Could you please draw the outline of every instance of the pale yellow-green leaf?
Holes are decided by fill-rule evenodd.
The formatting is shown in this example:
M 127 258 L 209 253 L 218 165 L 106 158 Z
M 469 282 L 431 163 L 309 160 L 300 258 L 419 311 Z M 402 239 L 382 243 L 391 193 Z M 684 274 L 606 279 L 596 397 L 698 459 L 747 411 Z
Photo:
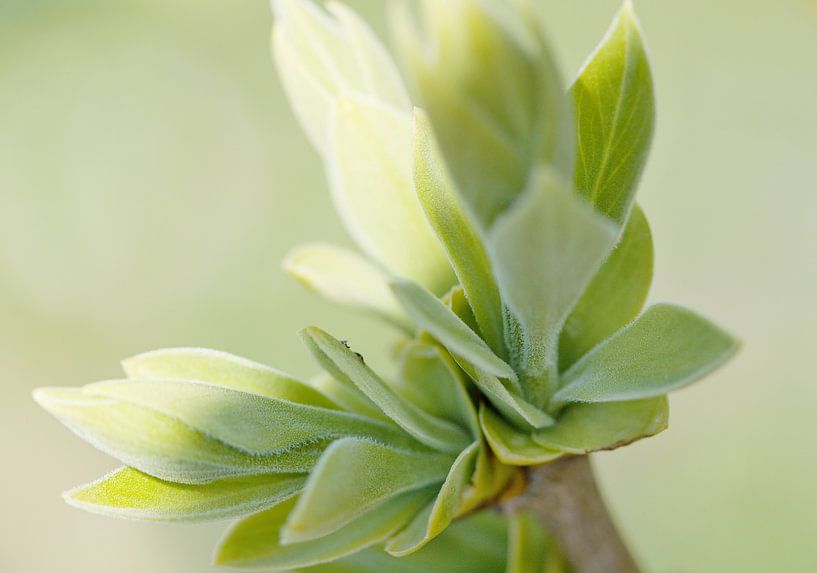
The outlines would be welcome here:
M 35 391 L 34 396 L 37 402 L 80 437 L 98 449 L 143 472 L 165 480 L 184 483 L 203 483 L 224 478 L 267 473 L 288 473 L 307 472 L 315 463 L 327 444 L 319 442 L 278 455 L 260 456 L 247 454 L 190 427 L 177 419 L 139 405 L 86 393 L 80 389 L 66 388 L 44 388 Z
M 480 421 L 485 436 L 493 452 L 502 463 L 517 466 L 530 466 L 544 464 L 555 460 L 564 455 L 561 451 L 541 445 L 534 440 L 530 432 L 520 431 L 509 424 L 488 406 L 482 405 L 480 409 Z
M 422 1 L 424 33 L 415 30 L 407 9 L 394 18 L 397 39 L 407 72 L 419 95 L 422 107 L 428 111 L 454 178 L 481 223 L 487 228 L 522 190 L 531 168 L 538 163 L 556 164 L 568 176 L 573 170 L 572 116 L 553 61 L 543 39 L 541 30 L 529 17 L 503 2 L 470 0 Z
M 356 310 L 372 314 L 407 332 L 412 331 L 412 326 L 397 302 L 388 284 L 389 278 L 386 273 L 358 254 L 350 250 L 325 243 L 313 243 L 297 247 L 289 253 L 283 263 L 284 270 L 306 287 L 332 302 Z
M 482 336 L 494 352 L 501 356 L 505 354 L 503 328 L 502 304 L 490 261 L 481 237 L 449 174 L 436 142 L 433 130 L 426 115 L 418 109 L 415 113 L 414 149 L 414 181 L 418 197 L 427 217 L 444 247 L 476 319 Z
M 424 508 L 403 531 L 398 534 L 386 544 L 386 549 L 390 554 L 401 557 L 411 554 L 419 550 L 444 531 L 458 515 L 463 506 L 466 490 L 473 477 L 476 462 L 479 452 L 480 442 L 476 442 L 463 451 L 454 462 L 435 500 Z
M 236 390 L 253 393 L 281 400 L 332 409 L 338 409 L 338 405 L 326 396 L 291 376 L 277 370 L 240 357 L 214 350 L 194 348 L 179 348 L 154 351 L 138 355 L 123 361 L 123 367 L 129 379 L 154 380 L 180 380 L 199 381 Z
M 318 328 L 312 327 L 300 331 L 301 337 L 318 362 L 336 379 L 356 387 L 381 409 L 390 418 L 418 441 L 432 448 L 442 451 L 457 453 L 471 443 L 466 432 L 453 423 L 433 416 L 397 395 L 379 376 L 366 365 L 363 359 L 344 344 Z
M 457 422 L 461 427 L 468 430 L 473 439 L 479 437 L 479 424 L 473 402 L 470 397 L 464 380 L 459 369 L 448 354 L 437 346 L 418 341 L 410 341 L 403 346 L 397 357 L 397 373 L 393 386 L 406 398 L 438 418 Z
M 652 77 L 640 28 L 634 13 L 631 1 L 626 1 L 607 34 L 582 69 L 570 90 L 575 106 L 577 149 L 575 180 L 577 190 L 586 197 L 602 212 L 620 223 L 625 221 L 648 155 L 654 129 L 655 104 Z
M 651 285 L 653 268 L 653 244 L 649 225 L 641 209 L 635 205 L 619 242 L 587 288 L 568 318 L 561 334 L 559 349 L 559 369 L 565 371 L 590 350 L 638 316 L 642 309 Z
M 559 333 L 569 313 L 611 249 L 618 234 L 617 227 L 609 220 L 593 211 L 591 207 L 571 192 L 570 187 L 554 170 L 543 168 L 537 171 L 526 191 L 497 222 L 491 234 L 492 253 L 501 293 L 512 319 L 506 332 L 512 365 L 520 376 L 528 401 L 542 407 L 558 385 L 558 351 Z
M 432 452 L 402 451 L 369 441 L 354 439 L 344 439 L 331 444 L 312 471 L 297 504 L 290 514 L 282 534 L 282 543 L 297 543 L 318 538 L 336 531 L 379 504 L 404 492 L 418 490 L 443 482 L 454 461 L 454 456 Z
M 573 404 L 565 408 L 554 426 L 534 432 L 533 439 L 540 445 L 573 454 L 584 454 L 599 450 L 608 450 L 627 445 L 640 439 L 656 435 L 667 428 L 669 415 L 669 404 L 665 395 L 655 398 L 622 402 L 612 402 L 593 404 Z
M 643 315 L 598 346 L 576 363 L 563 376 L 563 386 L 553 397 L 555 405 L 571 402 L 613 402 L 658 396 L 691 384 L 725 363 L 738 349 L 737 341 L 711 322 L 687 309 L 667 304 L 659 304 L 648 309 Z
M 474 332 L 441 301 L 428 291 L 415 283 L 404 280 L 396 280 L 392 282 L 392 287 L 399 301 L 407 313 L 418 325 L 437 339 L 452 353 L 464 357 L 488 373 L 515 381 L 516 376 L 512 368 L 495 354 L 482 338 Z
M 276 22 L 273 35 L 274 56 L 286 91 L 295 112 L 311 141 L 320 153 L 325 154 L 332 110 L 337 97 L 346 93 L 365 94 L 407 111 L 412 108 L 403 83 L 390 57 L 377 38 L 356 15 L 338 4 L 331 7 L 331 15 L 323 11 L 312 0 L 274 0 Z
M 302 405 L 202 383 L 182 381 L 118 381 L 92 384 L 84 388 L 87 393 L 129 402 L 173 417 L 196 429 L 229 445 L 252 454 L 275 454 L 327 438 L 347 436 L 370 437 L 384 442 L 402 446 L 410 446 L 408 437 L 397 428 L 351 413 Z
M 445 253 L 426 218 L 415 192 L 412 174 L 412 115 L 371 99 L 348 95 L 339 98 L 334 111 L 327 165 L 334 200 L 348 230 L 363 250 L 395 275 L 416 280 L 439 295 L 455 284 L 455 278 Z
M 65 492 L 64 497 L 68 503 L 81 509 L 108 516 L 148 521 L 189 522 L 229 518 L 253 513 L 270 507 L 298 493 L 306 480 L 306 474 L 275 474 L 232 478 L 199 485 L 175 483 L 161 480 L 126 466 L 93 483 Z
M 283 544 L 281 540 L 287 519 L 295 506 L 297 500 L 288 501 L 271 509 L 240 521 L 231 528 L 216 550 L 215 558 L 216 564 L 244 570 L 285 571 L 332 561 L 354 553 L 384 540 L 407 523 L 434 494 L 428 488 L 404 493 L 386 501 L 362 515 L 344 527 L 325 536 L 304 542 Z

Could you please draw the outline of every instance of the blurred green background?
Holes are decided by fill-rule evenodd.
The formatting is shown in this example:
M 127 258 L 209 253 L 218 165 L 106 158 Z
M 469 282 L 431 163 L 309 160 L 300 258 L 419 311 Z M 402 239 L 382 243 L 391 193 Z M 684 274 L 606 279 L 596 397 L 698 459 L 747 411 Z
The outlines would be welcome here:
M 40 385 L 74 385 L 119 376 L 118 359 L 152 348 L 195 345 L 224 349 L 303 375 L 315 372 L 293 333 L 301 326 L 316 323 L 364 348 L 384 336 L 378 324 L 340 312 L 301 290 L 277 269 L 289 247 L 312 238 L 348 242 L 329 202 L 319 163 L 289 114 L 268 55 L 269 7 L 260 0 L 1 0 L 0 5 L 0 384 L 0 442 L 3 462 L 0 474 L 0 569 L 4 572 L 204 572 L 223 524 L 189 527 L 135 524 L 88 515 L 62 504 L 59 492 L 110 471 L 117 464 L 78 440 L 33 405 L 29 391 Z M 639 195 L 653 225 L 658 249 L 654 299 L 676 301 L 700 310 L 742 337 L 745 346 L 738 360 L 701 385 L 673 396 L 671 429 L 659 437 L 597 459 L 603 485 L 620 523 L 650 572 L 817 572 L 817 374 L 814 363 L 817 323 L 817 2 L 804 0 L 644 0 L 637 6 L 650 43 L 658 90 L 659 122 L 653 156 Z M 568 79 L 602 35 L 618 4 L 615 0 L 541 0 Z M 382 0 L 359 0 L 351 3 L 384 30 Z

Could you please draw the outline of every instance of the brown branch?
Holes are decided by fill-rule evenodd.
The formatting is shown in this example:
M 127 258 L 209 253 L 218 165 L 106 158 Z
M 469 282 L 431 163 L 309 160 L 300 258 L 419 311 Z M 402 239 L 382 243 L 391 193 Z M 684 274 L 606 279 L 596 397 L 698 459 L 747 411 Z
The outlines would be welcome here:
M 502 510 L 509 513 L 524 510 L 537 518 L 552 534 L 577 573 L 638 573 L 639 569 L 611 519 L 597 486 L 588 456 L 565 457 L 552 463 L 527 469 L 528 484 L 525 493 L 502 502 Z

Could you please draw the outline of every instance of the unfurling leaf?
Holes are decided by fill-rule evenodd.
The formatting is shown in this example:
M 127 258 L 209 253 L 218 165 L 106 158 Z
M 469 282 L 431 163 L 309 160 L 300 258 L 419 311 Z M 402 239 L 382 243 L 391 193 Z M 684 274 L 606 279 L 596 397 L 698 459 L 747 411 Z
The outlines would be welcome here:
M 654 129 L 655 109 L 652 77 L 640 29 L 630 2 L 625 2 L 607 35 L 580 72 L 570 91 L 573 98 L 576 118 L 577 152 L 575 179 L 577 190 L 586 197 L 603 213 L 620 223 L 627 218 L 640 176 L 646 162 Z
M 313 144 L 322 154 L 326 153 L 328 136 L 334 102 L 340 95 L 352 93 L 366 95 L 407 112 L 411 111 L 411 105 L 399 73 L 388 54 L 376 37 L 356 15 L 341 5 L 333 5 L 331 10 L 335 18 L 324 12 L 310 0 L 273 0 L 276 19 L 273 37 L 274 56 L 285 88 L 296 115 Z
M 399 396 L 375 373 L 366 365 L 362 359 L 345 345 L 320 329 L 313 327 L 301 330 L 301 337 L 317 361 L 337 380 L 342 381 L 349 386 L 356 387 L 381 409 L 392 420 L 420 442 L 439 451 L 458 452 L 470 443 L 466 433 L 455 424 L 428 414 L 412 403 L 406 401 Z
M 534 405 L 543 406 L 558 384 L 558 337 L 567 316 L 611 249 L 618 233 L 615 225 L 573 194 L 555 171 L 541 168 L 533 178 L 527 190 L 497 222 L 490 237 L 494 263 L 503 300 L 507 305 L 511 321 L 506 333 L 512 364 L 520 374 L 525 395 Z
M 258 363 L 222 352 L 206 349 L 183 348 L 160 350 L 141 354 L 125 360 L 122 364 L 128 378 L 138 380 L 176 380 L 197 381 L 240 391 L 253 393 L 268 397 L 306 405 L 334 409 L 338 409 L 338 405 L 321 393 L 285 373 Z
M 403 493 L 384 502 L 372 510 L 358 517 L 343 527 L 322 537 L 296 543 L 282 543 L 282 539 L 288 519 L 298 501 L 294 499 L 238 522 L 229 532 L 216 550 L 215 560 L 217 564 L 245 570 L 284 571 L 332 561 L 357 552 L 384 540 L 405 525 L 433 495 L 428 488 Z
M 306 474 L 275 474 L 232 478 L 201 485 L 182 484 L 160 480 L 131 468 L 124 467 L 96 482 L 65 492 L 64 497 L 69 504 L 94 513 L 136 520 L 186 522 L 220 519 L 250 514 L 270 507 L 298 493 L 306 480 Z
M 293 277 L 306 287 L 330 301 L 353 309 L 372 314 L 410 333 L 412 327 L 388 286 L 389 276 L 373 264 L 353 251 L 332 245 L 320 243 L 314 243 L 298 247 L 289 253 L 283 263 L 283 268 Z
M 164 480 L 191 484 L 204 483 L 231 477 L 270 473 L 293 473 L 308 472 L 322 453 L 327 443 L 314 443 L 276 455 L 253 455 L 229 446 L 202 432 L 194 429 L 175 418 L 140 405 L 88 393 L 79 389 L 63 388 L 44 388 L 36 391 L 34 396 L 38 403 L 79 436 L 102 451 L 143 472 Z
M 563 91 L 557 71 L 539 26 L 531 14 L 513 9 L 504 2 L 471 0 L 423 0 L 424 32 L 413 28 L 407 11 L 399 13 L 395 21 L 398 42 L 409 78 L 416 87 L 422 107 L 428 112 L 439 138 L 444 156 L 463 195 L 484 228 L 488 228 L 522 191 L 530 173 L 537 164 L 554 164 L 567 177 L 573 172 L 573 128 L 569 102 Z
M 565 408 L 554 426 L 536 431 L 533 435 L 534 441 L 542 446 L 578 455 L 600 450 L 611 450 L 660 433 L 668 427 L 669 405 L 666 395 L 655 398 L 622 402 L 614 402 L 590 404 L 585 403 L 573 404 Z
M 423 212 L 414 189 L 412 174 L 412 116 L 375 100 L 347 95 L 338 100 L 334 111 L 327 167 L 333 198 L 348 230 L 363 250 L 394 274 L 413 279 L 440 295 L 450 288 L 454 281 L 454 276 L 447 258 Z
M 636 205 L 633 210 L 619 242 L 591 282 L 568 318 L 561 334 L 559 349 L 559 369 L 565 371 L 590 350 L 637 317 L 642 309 L 651 285 L 653 269 L 653 244 L 649 225 L 641 209 Z
M 738 344 L 734 339 L 707 320 L 688 310 L 673 305 L 661 304 L 650 308 L 642 316 L 597 347 L 569 369 L 564 376 L 564 386 L 553 396 L 554 406 L 570 402 L 614 402 L 659 396 L 693 383 L 721 365 L 737 350 Z
M 415 111 L 414 157 L 414 180 L 418 197 L 428 219 L 444 247 L 473 312 L 481 334 L 493 351 L 501 357 L 505 353 L 503 331 L 502 304 L 490 261 L 481 236 L 451 179 L 435 139 L 434 133 L 427 117 L 420 111 Z
M 512 368 L 493 352 L 482 338 L 474 332 L 442 302 L 420 286 L 409 281 L 397 280 L 392 283 L 395 294 L 408 315 L 421 327 L 437 339 L 453 353 L 464 357 L 489 373 L 516 381 L 516 375 Z
M 543 446 L 533 440 L 531 431 L 520 430 L 505 421 L 501 416 L 485 405 L 480 407 L 480 420 L 484 435 L 494 453 L 502 463 L 515 466 L 526 466 L 539 465 L 553 461 L 565 454 L 561 451 Z
M 344 439 L 332 444 L 312 471 L 302 494 L 288 518 L 282 537 L 282 543 L 298 543 L 327 535 L 341 528 L 380 503 L 404 492 L 419 490 L 443 482 L 454 460 L 450 455 L 432 452 L 402 451 L 364 440 Z

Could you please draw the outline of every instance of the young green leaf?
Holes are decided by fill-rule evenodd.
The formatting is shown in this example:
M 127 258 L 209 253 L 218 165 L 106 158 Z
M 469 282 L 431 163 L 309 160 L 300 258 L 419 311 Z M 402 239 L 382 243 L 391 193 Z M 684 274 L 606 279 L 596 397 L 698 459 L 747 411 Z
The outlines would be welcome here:
M 635 205 L 618 244 L 591 282 L 568 318 L 561 334 L 559 349 L 559 369 L 565 371 L 590 350 L 637 317 L 642 309 L 652 283 L 653 259 L 653 244 L 649 225 L 641 209 Z
M 333 117 L 327 166 L 334 200 L 347 228 L 364 251 L 396 275 L 411 278 L 441 295 L 456 282 L 449 262 L 422 210 L 415 191 L 412 176 L 412 116 L 380 102 L 346 94 L 338 100 Z
M 485 342 L 437 298 L 417 284 L 403 280 L 392 281 L 392 287 L 399 301 L 408 314 L 422 329 L 426 330 L 442 343 L 450 352 L 464 357 L 487 372 L 500 377 L 516 380 L 516 375 L 512 368 L 494 353 Z
M 372 419 L 394 424 L 392 420 L 386 415 L 354 385 L 345 383 L 337 380 L 325 372 L 321 372 L 308 381 L 309 385 L 328 396 L 347 411 Z
M 125 466 L 98 481 L 64 493 L 64 498 L 71 505 L 94 513 L 127 519 L 151 521 L 190 522 L 221 519 L 250 514 L 270 507 L 298 493 L 307 479 L 305 474 L 277 474 L 232 478 L 201 485 L 181 484 L 161 480 Z
M 397 375 L 392 386 L 404 397 L 436 417 L 457 422 L 461 427 L 468 430 L 472 438 L 477 438 L 480 432 L 475 407 L 466 387 L 466 383 L 456 365 L 447 353 L 437 346 L 418 341 L 411 341 L 404 345 L 397 358 Z
M 372 442 L 358 439 L 343 439 L 332 444 L 313 469 L 297 504 L 290 514 L 281 536 L 282 543 L 289 544 L 311 540 L 333 533 L 377 505 L 404 492 L 419 490 L 443 482 L 454 461 L 453 456 L 438 453 L 401 451 Z
M 472 308 L 482 336 L 495 353 L 501 357 L 504 353 L 502 306 L 499 292 L 482 238 L 451 179 L 437 144 L 430 122 L 422 111 L 416 110 L 414 128 L 414 180 L 417 194 L 427 217 L 444 247 L 453 268 Z
M 409 525 L 386 544 L 386 551 L 395 556 L 402 557 L 418 551 L 445 530 L 454 520 L 458 516 L 463 504 L 464 494 L 473 476 L 477 458 L 481 446 L 480 442 L 476 442 L 463 451 L 454 462 L 435 500 L 416 516 Z
M 669 406 L 666 396 L 661 397 L 623 402 L 614 402 L 591 404 L 585 403 L 571 404 L 562 412 L 557 425 L 534 432 L 532 439 L 541 446 L 579 455 L 601 450 L 611 450 L 657 434 L 666 429 L 668 424 Z
M 122 362 L 123 368 L 129 379 L 154 380 L 177 380 L 199 381 L 235 390 L 253 393 L 268 397 L 311 406 L 333 409 L 339 409 L 338 405 L 321 393 L 285 373 L 252 361 L 222 352 L 207 349 L 181 348 L 154 351 L 138 355 Z
M 410 111 L 411 104 L 398 72 L 388 54 L 376 37 L 361 20 L 349 10 L 339 5 L 330 7 L 335 19 L 320 9 L 310 0 L 274 0 L 276 23 L 273 35 L 274 56 L 287 94 L 297 116 L 314 146 L 322 155 L 326 153 L 331 115 L 335 100 L 342 94 L 350 93 L 366 94 L 387 104 Z
M 412 441 L 397 428 L 350 413 L 307 406 L 196 382 L 176 381 L 120 381 L 91 384 L 84 389 L 87 393 L 129 402 L 173 417 L 193 428 L 236 448 L 254 455 L 279 453 L 327 438 L 347 436 L 367 437 L 403 447 L 410 447 Z
M 422 107 L 428 111 L 453 177 L 481 224 L 487 229 L 522 190 L 533 165 L 543 163 L 558 165 L 567 176 L 573 171 L 573 128 L 568 99 L 564 94 L 556 68 L 538 27 L 527 20 L 528 14 L 521 14 L 503 2 L 472 0 L 423 0 L 425 35 L 412 28 L 410 15 L 401 12 L 394 20 L 405 67 L 419 94 Z
M 606 36 L 583 67 L 570 90 L 574 102 L 578 151 L 575 176 L 576 188 L 602 212 L 620 223 L 626 220 L 639 179 L 647 159 L 654 129 L 655 106 L 652 77 L 640 29 L 631 4 L 628 0 L 623 6 Z
M 80 437 L 102 451 L 143 472 L 164 480 L 181 483 L 196 484 L 237 476 L 271 473 L 297 473 L 309 471 L 321 454 L 327 443 L 319 442 L 277 455 L 264 456 L 250 455 L 229 446 L 185 424 L 177 419 L 142 406 L 100 396 L 91 395 L 78 389 L 64 388 L 44 388 L 36 391 L 34 395 L 36 401 Z
M 481 392 L 502 415 L 515 426 L 528 429 L 545 427 L 554 423 L 553 418 L 543 411 L 520 397 L 514 387 L 509 387 L 501 380 L 471 363 L 459 355 L 452 355 L 459 365 Z
M 534 405 L 543 406 L 558 384 L 558 335 L 569 313 L 611 249 L 618 234 L 616 226 L 573 194 L 553 169 L 540 168 L 526 191 L 497 222 L 491 234 L 493 257 L 501 292 L 513 320 L 506 331 L 512 364 L 520 375 L 526 396 Z
M 292 512 L 297 500 L 288 501 L 271 509 L 240 521 L 230 529 L 216 551 L 215 560 L 216 564 L 244 570 L 285 571 L 332 561 L 357 552 L 384 540 L 404 525 L 434 495 L 428 488 L 404 493 L 388 500 L 351 522 L 347 526 L 320 538 L 297 543 L 282 543 L 287 518 Z
M 568 370 L 564 376 L 564 386 L 553 396 L 554 406 L 570 402 L 612 402 L 638 399 L 658 396 L 693 383 L 721 365 L 736 352 L 738 345 L 734 339 L 707 320 L 691 311 L 673 305 L 659 304 L 648 309 L 642 316 L 597 347 Z
M 451 452 L 459 452 L 471 442 L 463 430 L 448 421 L 432 416 L 413 404 L 402 399 L 375 373 L 365 364 L 361 357 L 352 351 L 345 345 L 320 329 L 313 327 L 300 331 L 301 337 L 318 362 L 335 378 L 351 386 L 355 386 L 396 423 L 421 443 L 440 451 Z
M 332 302 L 356 310 L 372 314 L 406 332 L 411 332 L 412 327 L 388 286 L 389 276 L 370 262 L 353 251 L 325 243 L 313 243 L 295 248 L 287 256 L 282 265 L 285 271 L 306 287 Z
M 561 451 L 543 446 L 533 440 L 531 433 L 518 430 L 509 424 L 499 415 L 486 405 L 481 405 L 480 410 L 480 422 L 486 439 L 490 445 L 493 452 L 502 463 L 517 466 L 528 466 L 545 464 L 553 461 L 564 455 Z

